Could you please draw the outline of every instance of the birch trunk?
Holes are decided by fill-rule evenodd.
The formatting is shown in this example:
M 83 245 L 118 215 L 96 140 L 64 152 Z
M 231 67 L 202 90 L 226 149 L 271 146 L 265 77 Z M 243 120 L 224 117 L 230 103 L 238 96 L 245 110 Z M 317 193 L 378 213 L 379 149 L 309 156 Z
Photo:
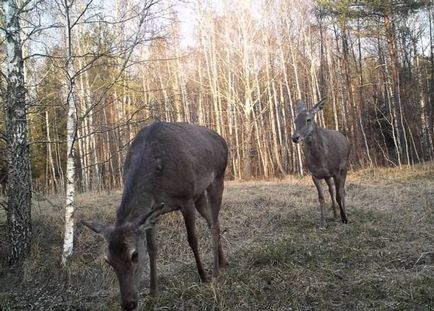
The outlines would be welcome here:
M 4 24 L 6 35 L 7 71 L 7 75 L 6 118 L 6 133 L 8 141 L 7 149 L 8 175 L 7 191 L 8 195 L 7 212 L 7 227 L 9 247 L 8 257 L 8 261 L 11 265 L 19 263 L 29 254 L 32 240 L 31 205 L 31 172 L 30 157 L 27 139 L 28 131 L 26 108 L 24 72 L 24 64 L 22 54 L 22 44 L 20 36 L 20 29 L 19 12 L 16 1 L 12 0 L 3 1 L 4 19 Z
M 46 134 L 48 143 L 47 148 L 48 155 L 47 164 L 49 168 L 48 172 L 49 171 L 52 175 L 52 179 L 54 188 L 56 190 L 58 189 L 57 180 L 56 176 L 54 163 L 53 158 L 52 145 L 50 133 L 50 127 L 49 116 L 48 111 L 45 112 L 46 130 Z M 47 173 L 46 179 L 49 180 L 49 177 Z
M 64 0 L 65 17 L 66 21 L 65 26 L 66 43 L 67 49 L 66 61 L 67 77 L 68 75 L 66 101 L 68 109 L 67 118 L 67 152 L 66 175 L 66 195 L 65 218 L 65 224 L 64 241 L 62 257 L 62 264 L 66 265 L 68 257 L 72 256 L 73 248 L 74 226 L 74 212 L 75 208 L 74 204 L 75 188 L 75 160 L 76 149 L 75 145 L 76 133 L 77 115 L 75 101 L 76 96 L 75 83 L 75 70 L 73 62 L 72 47 L 72 27 L 71 14 L 70 10 L 73 2 L 70 3 L 69 0 Z

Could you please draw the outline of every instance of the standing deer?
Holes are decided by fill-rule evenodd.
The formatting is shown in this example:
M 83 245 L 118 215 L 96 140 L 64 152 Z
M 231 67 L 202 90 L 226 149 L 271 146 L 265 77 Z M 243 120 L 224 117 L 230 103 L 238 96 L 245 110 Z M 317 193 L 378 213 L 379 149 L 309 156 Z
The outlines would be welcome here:
M 152 295 L 157 295 L 156 255 L 157 249 L 154 239 L 154 225 L 160 214 L 180 210 L 184 218 L 188 241 L 193 253 L 201 280 L 206 283 L 208 278 L 201 261 L 198 250 L 198 241 L 195 230 L 195 209 L 204 217 L 212 231 L 213 267 L 213 276 L 218 276 L 220 268 L 226 265 L 221 243 L 218 217 L 221 206 L 228 149 L 225 140 L 215 132 L 204 127 L 182 123 L 171 123 L 157 122 L 142 129 L 135 138 L 129 149 L 124 166 L 124 187 L 122 200 L 116 214 L 116 222 L 112 225 L 105 225 L 89 222 L 82 223 L 95 232 L 103 235 L 108 243 L 108 255 L 106 260 L 114 269 L 119 282 L 122 308 L 126 310 L 136 309 L 138 302 L 138 288 L 141 272 L 141 263 L 144 259 L 144 231 L 150 264 L 150 291 Z
M 340 132 L 323 128 L 317 126 L 314 119 L 315 114 L 324 108 L 325 99 L 320 100 L 312 109 L 308 110 L 302 100 L 298 99 L 296 103 L 297 116 L 295 120 L 296 131 L 292 137 L 293 143 L 298 143 L 304 141 L 303 148 L 307 166 L 311 173 L 313 181 L 317 189 L 320 203 L 321 219 L 320 228 L 325 228 L 324 209 L 324 197 L 320 181 L 321 179 L 325 179 L 328 185 L 333 207 L 334 218 L 336 218 L 336 205 L 339 204 L 341 220 L 344 224 L 348 222 L 345 212 L 345 183 L 349 161 L 350 146 L 346 137 Z M 332 183 L 332 177 L 336 188 L 336 200 L 334 196 L 334 191 Z

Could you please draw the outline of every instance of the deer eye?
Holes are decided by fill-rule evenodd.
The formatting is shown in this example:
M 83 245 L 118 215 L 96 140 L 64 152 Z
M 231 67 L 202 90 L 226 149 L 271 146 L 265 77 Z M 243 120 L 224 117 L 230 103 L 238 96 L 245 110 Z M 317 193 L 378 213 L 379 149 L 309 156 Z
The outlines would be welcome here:
M 311 118 L 307 118 L 306 121 L 306 123 L 310 123 L 311 122 Z
M 131 260 L 133 263 L 137 263 L 138 261 L 138 252 L 135 250 L 134 250 L 131 255 Z

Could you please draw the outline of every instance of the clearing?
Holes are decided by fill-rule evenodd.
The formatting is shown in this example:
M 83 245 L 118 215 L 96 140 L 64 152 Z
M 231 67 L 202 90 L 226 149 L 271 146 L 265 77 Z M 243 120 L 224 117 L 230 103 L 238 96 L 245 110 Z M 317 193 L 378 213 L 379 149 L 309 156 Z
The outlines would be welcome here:
M 319 209 L 316 191 L 310 177 L 297 178 L 291 177 L 281 181 L 263 182 L 227 182 L 220 220 L 223 234 L 223 246 L 230 264 L 220 277 L 209 284 L 200 284 L 193 257 L 185 236 L 184 226 L 180 213 L 163 216 L 158 226 L 159 255 L 157 264 L 161 293 L 157 300 L 148 297 L 148 277 L 146 273 L 138 310 L 367 310 L 401 310 L 405 309 L 434 310 L 434 166 L 428 165 L 397 169 L 373 169 L 351 172 L 346 183 L 348 225 L 331 220 L 332 210 L 327 210 L 328 224 L 327 230 L 319 230 Z M 104 240 L 85 228 L 77 227 L 75 252 L 67 269 L 61 269 L 60 264 L 63 226 L 62 202 L 60 197 L 52 196 L 35 200 L 33 213 L 34 225 L 34 243 L 31 257 L 25 262 L 23 279 L 18 281 L 9 271 L 0 271 L 0 310 L 119 310 L 118 286 L 114 273 L 103 261 L 105 249 Z M 77 200 L 77 219 L 94 219 L 109 222 L 113 220 L 115 209 L 120 200 L 121 191 L 106 193 L 88 193 L 80 195 Z M 209 232 L 203 219 L 198 216 L 198 232 L 201 237 L 200 248 L 204 264 L 210 271 L 212 264 Z M 0 210 L 0 234 L 5 237 L 4 212 Z M 0 257 L 4 252 L 4 242 L 0 241 Z

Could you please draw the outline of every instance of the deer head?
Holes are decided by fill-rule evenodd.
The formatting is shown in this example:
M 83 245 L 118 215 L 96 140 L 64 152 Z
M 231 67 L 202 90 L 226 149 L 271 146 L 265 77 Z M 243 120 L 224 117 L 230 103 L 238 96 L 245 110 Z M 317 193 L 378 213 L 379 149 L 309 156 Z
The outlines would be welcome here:
M 298 99 L 296 102 L 296 108 L 297 116 L 294 123 L 296 128 L 295 132 L 292 137 L 293 143 L 298 143 L 309 137 L 313 132 L 316 127 L 316 123 L 315 122 L 314 117 L 316 113 L 323 109 L 326 99 L 324 98 L 314 105 L 312 109 L 308 110 L 302 100 Z
M 82 223 L 96 233 L 100 234 L 108 241 L 108 252 L 105 261 L 112 266 L 117 276 L 119 282 L 121 298 L 121 304 L 124 310 L 132 310 L 136 308 L 138 304 L 138 287 L 141 279 L 145 254 L 144 239 L 144 231 L 153 227 L 162 212 L 164 205 L 163 203 L 158 206 L 152 208 L 148 213 L 134 221 L 128 221 L 122 224 L 108 225 L 83 221 Z

